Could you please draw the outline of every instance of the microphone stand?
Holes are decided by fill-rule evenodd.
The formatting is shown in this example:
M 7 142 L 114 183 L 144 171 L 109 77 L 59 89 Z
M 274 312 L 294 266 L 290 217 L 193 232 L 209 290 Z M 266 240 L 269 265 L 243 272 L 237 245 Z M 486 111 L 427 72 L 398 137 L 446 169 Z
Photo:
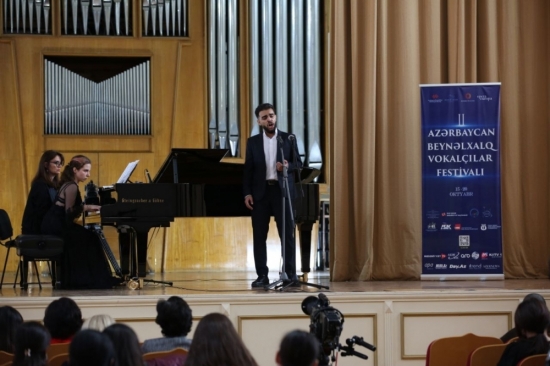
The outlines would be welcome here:
M 283 223 L 282 238 L 281 242 L 282 246 L 282 255 L 283 259 L 282 272 L 280 276 L 280 279 L 264 287 L 265 291 L 272 289 L 283 291 L 290 287 L 298 287 L 301 285 L 305 285 L 321 289 L 329 289 L 329 287 L 300 281 L 296 278 L 289 279 L 287 275 L 285 266 L 286 262 L 286 258 L 285 254 L 286 250 L 286 201 L 288 198 L 289 208 L 293 231 L 293 236 L 295 236 L 295 222 L 293 212 L 292 202 L 290 192 L 288 181 L 288 166 L 285 166 L 284 161 L 284 155 L 282 139 L 281 137 L 281 144 L 280 149 L 283 166 L 283 181 L 282 204 L 282 211 L 283 209 L 282 217 Z M 290 143 L 292 144 L 294 162 L 294 166 L 297 166 L 296 161 L 296 156 L 297 152 L 294 143 Z

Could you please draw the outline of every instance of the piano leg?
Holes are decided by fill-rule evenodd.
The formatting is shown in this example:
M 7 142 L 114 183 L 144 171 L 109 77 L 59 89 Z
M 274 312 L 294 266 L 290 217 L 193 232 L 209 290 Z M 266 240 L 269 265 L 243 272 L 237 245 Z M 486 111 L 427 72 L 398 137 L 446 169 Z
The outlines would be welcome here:
M 297 224 L 299 235 L 300 243 L 301 265 L 301 271 L 304 273 L 309 273 L 311 270 L 310 266 L 311 252 L 311 243 L 313 223 L 305 222 Z
M 130 262 L 131 264 L 130 255 L 130 249 L 132 246 L 132 242 L 131 233 L 119 231 L 119 243 L 120 259 L 120 263 L 123 275 L 130 275 Z
M 138 277 L 146 277 L 147 273 L 146 264 L 147 266 L 147 251 L 148 231 L 145 232 L 137 231 L 136 235 L 138 236 L 136 241 L 137 247 L 136 253 L 137 251 L 137 268 L 138 274 L 137 272 Z

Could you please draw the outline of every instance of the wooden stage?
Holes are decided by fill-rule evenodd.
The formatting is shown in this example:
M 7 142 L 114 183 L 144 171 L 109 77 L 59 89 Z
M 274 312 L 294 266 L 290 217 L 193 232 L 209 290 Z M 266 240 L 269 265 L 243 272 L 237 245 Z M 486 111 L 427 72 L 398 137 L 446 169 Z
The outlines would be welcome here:
M 183 297 L 193 309 L 194 328 L 201 317 L 211 312 L 222 312 L 228 316 L 260 365 L 275 365 L 274 356 L 281 338 L 287 332 L 294 329 L 308 330 L 312 319 L 301 311 L 301 303 L 308 296 L 318 297 L 319 292 L 326 294 L 331 306 L 344 314 L 340 343 L 345 345 L 345 340 L 356 334 L 377 347 L 375 353 L 357 345 L 355 350 L 369 356 L 367 361 L 354 357 L 340 357 L 338 365 L 423 365 L 427 344 L 440 337 L 472 333 L 499 337 L 513 326 L 513 313 L 520 300 L 529 292 L 538 292 L 550 300 L 550 279 L 538 279 L 475 281 L 396 281 L 330 282 L 328 271 L 316 271 L 309 273 L 308 282 L 330 287 L 322 290 L 306 286 L 280 291 L 268 291 L 250 288 L 250 283 L 257 277 L 253 271 L 195 271 L 149 275 L 151 279 L 173 282 L 173 286 L 148 283 L 141 289 L 133 290 L 123 287 L 110 290 L 56 290 L 46 283 L 41 291 L 37 285 L 30 285 L 27 291 L 12 287 L 14 274 L 8 273 L 0 293 L 0 304 L 15 306 L 26 320 L 41 320 L 48 303 L 61 296 L 69 296 L 79 304 L 85 318 L 95 314 L 108 313 L 118 321 L 126 323 L 134 328 L 141 340 L 161 335 L 154 321 L 156 314 L 155 306 L 158 299 L 175 295 Z M 270 273 L 270 281 L 276 281 L 279 273 Z M 42 276 L 42 280 L 47 283 L 49 278 Z

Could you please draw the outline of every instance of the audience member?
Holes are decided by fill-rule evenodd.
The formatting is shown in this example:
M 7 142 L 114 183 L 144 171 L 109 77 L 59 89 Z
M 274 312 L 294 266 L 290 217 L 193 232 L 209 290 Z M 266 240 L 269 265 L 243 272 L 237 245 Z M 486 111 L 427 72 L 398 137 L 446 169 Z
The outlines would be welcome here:
M 145 340 L 142 346 L 142 352 L 145 353 L 171 350 L 175 348 L 183 348 L 188 350 L 192 341 L 186 337 L 191 329 L 192 323 L 192 312 L 188 304 L 181 297 L 173 296 L 166 300 L 162 299 L 157 302 L 157 316 L 155 321 L 161 328 L 164 337 Z
M 113 344 L 108 336 L 96 330 L 90 329 L 84 329 L 77 333 L 74 337 L 69 347 L 69 366 L 118 366 Z
M 77 332 L 81 329 L 83 323 L 81 311 L 75 301 L 67 297 L 62 297 L 51 302 L 46 309 L 44 319 L 43 321 L 45 326 L 49 331 L 51 335 L 51 344 L 64 343 L 69 343 Z
M 24 323 L 17 328 L 15 340 L 15 350 L 12 366 L 47 366 L 47 358 L 46 351 L 50 344 L 50 335 L 47 329 L 43 325 L 38 322 L 31 321 Z
M 84 324 L 82 325 L 82 329 L 92 329 L 97 330 L 101 332 L 108 327 L 113 324 L 115 324 L 115 320 L 111 316 L 107 314 L 97 314 L 85 320 Z
M 225 315 L 218 313 L 210 313 L 201 319 L 196 329 L 186 361 L 185 366 L 217 366 L 221 365 L 232 366 L 257 366 L 256 361 L 246 347 L 230 321 Z
M 133 329 L 124 324 L 112 324 L 104 329 L 103 332 L 111 341 L 115 350 L 115 355 L 119 366 L 143 366 L 144 364 L 138 338 Z
M 320 347 L 319 341 L 311 334 L 301 330 L 294 330 L 294 331 L 287 333 L 282 340 L 276 356 L 276 363 L 281 366 L 318 366 L 318 354 Z
M 549 344 L 546 335 L 546 330 L 550 322 L 550 316 L 547 307 L 538 301 L 524 301 L 518 305 L 514 315 L 515 327 L 518 337 L 517 341 L 508 344 L 497 366 L 514 366 L 525 357 L 537 354 L 546 354 L 549 350 Z
M 530 293 L 524 297 L 523 302 L 528 301 L 537 301 L 544 305 L 544 307 L 548 307 L 547 306 L 546 302 L 543 296 L 537 293 Z M 514 338 L 518 337 L 518 335 L 515 328 L 513 328 L 510 330 L 499 339 L 501 339 L 503 343 L 507 343 Z
M 14 353 L 14 344 L 15 334 L 17 327 L 23 323 L 23 319 L 20 313 L 14 308 L 10 306 L 0 306 L 0 350 L 9 353 Z

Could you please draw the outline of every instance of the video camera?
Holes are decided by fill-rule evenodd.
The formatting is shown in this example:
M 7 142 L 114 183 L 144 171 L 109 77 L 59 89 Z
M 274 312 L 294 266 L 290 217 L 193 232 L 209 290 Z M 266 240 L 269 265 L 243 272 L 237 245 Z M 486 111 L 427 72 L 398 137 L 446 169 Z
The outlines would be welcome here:
M 310 333 L 314 335 L 320 341 L 319 366 L 329 365 L 329 358 L 333 363 L 336 359 L 336 352 L 342 351 L 341 356 L 356 356 L 368 360 L 368 356 L 353 350 L 354 343 L 375 351 L 376 347 L 364 341 L 362 337 L 354 336 L 346 341 L 347 346 L 342 346 L 339 342 L 339 338 L 343 330 L 344 316 L 340 311 L 330 306 L 330 302 L 324 293 L 319 293 L 318 297 L 309 296 L 304 299 L 301 305 L 302 310 L 305 314 L 310 316 Z

